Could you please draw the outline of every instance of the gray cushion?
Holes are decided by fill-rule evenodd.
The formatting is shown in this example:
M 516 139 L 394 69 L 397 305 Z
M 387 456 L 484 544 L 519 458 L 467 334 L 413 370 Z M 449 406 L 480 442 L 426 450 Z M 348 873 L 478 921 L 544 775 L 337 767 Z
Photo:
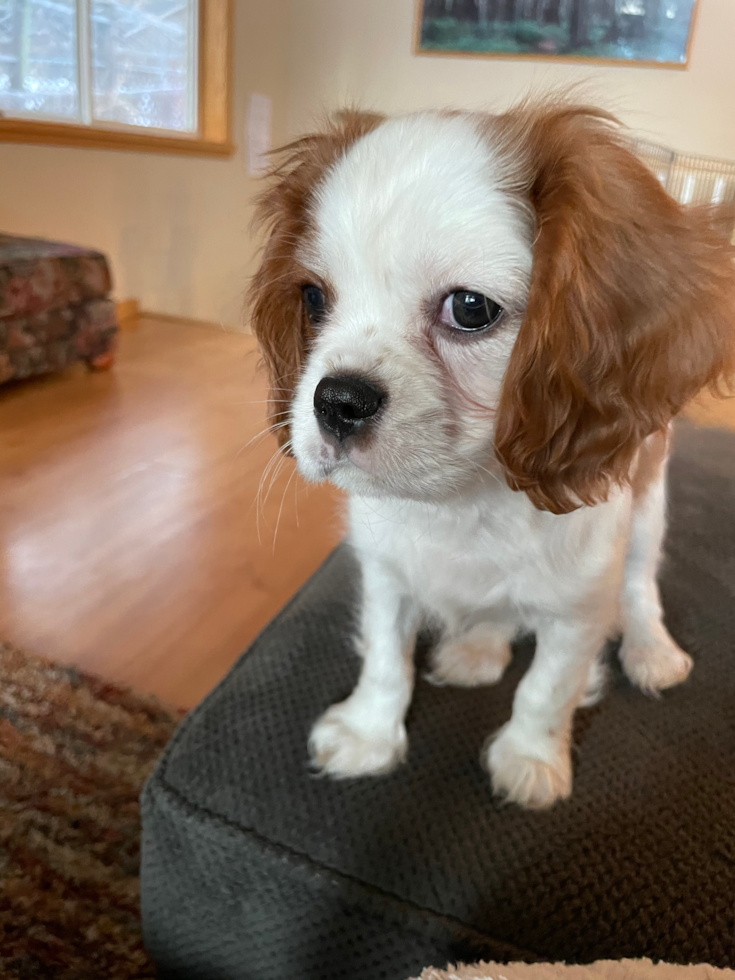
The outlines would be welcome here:
M 627 956 L 735 966 L 735 436 L 682 426 L 671 470 L 671 524 L 662 587 L 670 630 L 697 662 L 689 682 L 655 701 L 634 690 L 614 667 L 610 693 L 596 708 L 577 713 L 574 796 L 548 812 L 525 812 L 494 801 L 478 755 L 485 737 L 509 717 L 514 687 L 528 665 L 532 645 L 522 643 L 504 680 L 496 687 L 466 690 L 432 687 L 420 679 L 408 721 L 410 748 L 408 763 L 386 778 L 336 782 L 310 775 L 305 747 L 309 728 L 321 711 L 351 691 L 359 666 L 348 641 L 359 594 L 359 574 L 348 548 L 338 549 L 199 707 L 184 721 L 146 787 L 143 799 L 142 899 L 146 944 L 165 978 L 221 980 L 402 980 L 427 965 L 480 958 L 583 961 Z

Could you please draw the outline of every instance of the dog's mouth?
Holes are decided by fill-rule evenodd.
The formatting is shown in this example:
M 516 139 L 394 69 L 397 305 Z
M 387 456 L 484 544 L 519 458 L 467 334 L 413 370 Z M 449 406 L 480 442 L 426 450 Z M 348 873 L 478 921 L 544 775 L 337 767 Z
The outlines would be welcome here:
M 372 454 L 357 442 L 350 442 L 336 443 L 322 438 L 314 461 L 321 474 L 321 479 L 328 480 L 336 471 L 346 469 L 352 466 L 371 477 L 375 476 L 375 467 Z

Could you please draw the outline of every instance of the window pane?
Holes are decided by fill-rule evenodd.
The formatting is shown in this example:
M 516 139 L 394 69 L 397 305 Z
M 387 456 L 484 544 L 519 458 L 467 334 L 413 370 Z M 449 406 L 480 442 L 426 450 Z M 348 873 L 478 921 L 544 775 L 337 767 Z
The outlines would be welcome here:
M 0 109 L 9 115 L 36 113 L 46 116 L 77 117 L 79 110 L 77 86 L 77 52 L 75 0 L 0 0 Z
M 196 60 L 196 0 L 91 0 L 92 23 L 93 95 L 93 114 L 96 119 L 138 126 L 184 131 L 195 130 Z

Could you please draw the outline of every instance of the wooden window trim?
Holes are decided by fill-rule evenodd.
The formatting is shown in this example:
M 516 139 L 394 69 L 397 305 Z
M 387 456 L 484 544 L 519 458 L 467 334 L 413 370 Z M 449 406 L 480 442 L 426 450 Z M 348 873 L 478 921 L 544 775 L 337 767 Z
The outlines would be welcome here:
M 199 156 L 229 156 L 234 150 L 231 127 L 234 14 L 234 0 L 199 0 L 198 134 L 190 137 L 148 133 L 142 128 L 138 130 L 105 128 L 97 124 L 90 126 L 5 117 L 0 117 L 0 142 L 27 143 L 181 154 Z

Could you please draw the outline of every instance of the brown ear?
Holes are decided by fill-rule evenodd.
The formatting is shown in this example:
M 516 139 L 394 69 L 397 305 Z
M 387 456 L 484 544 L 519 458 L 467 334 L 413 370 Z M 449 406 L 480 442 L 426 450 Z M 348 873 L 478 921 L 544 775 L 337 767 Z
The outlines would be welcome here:
M 304 360 L 309 334 L 309 327 L 303 309 L 301 288 L 306 282 L 305 271 L 296 260 L 297 248 L 310 231 L 310 205 L 316 189 L 328 171 L 352 143 L 379 125 L 383 117 L 375 114 L 344 111 L 337 114 L 324 132 L 305 136 L 276 152 L 277 163 L 269 175 L 270 185 L 259 199 L 255 219 L 268 235 L 260 267 L 252 279 L 249 299 L 252 329 L 259 342 L 271 382 L 270 421 L 275 425 L 286 421 L 292 395 Z M 288 440 L 288 425 L 279 425 L 276 431 L 280 446 Z
M 605 499 L 612 485 L 627 482 L 637 448 L 648 434 L 663 430 L 674 415 L 706 384 L 714 388 L 735 369 L 735 253 L 709 210 L 686 209 L 674 202 L 626 145 L 609 116 L 595 110 L 561 105 L 555 108 L 517 110 L 495 121 L 510 150 L 527 160 L 526 188 L 536 212 L 537 232 L 528 306 L 506 375 L 498 413 L 496 449 L 512 488 L 525 491 L 537 507 L 561 514 Z

